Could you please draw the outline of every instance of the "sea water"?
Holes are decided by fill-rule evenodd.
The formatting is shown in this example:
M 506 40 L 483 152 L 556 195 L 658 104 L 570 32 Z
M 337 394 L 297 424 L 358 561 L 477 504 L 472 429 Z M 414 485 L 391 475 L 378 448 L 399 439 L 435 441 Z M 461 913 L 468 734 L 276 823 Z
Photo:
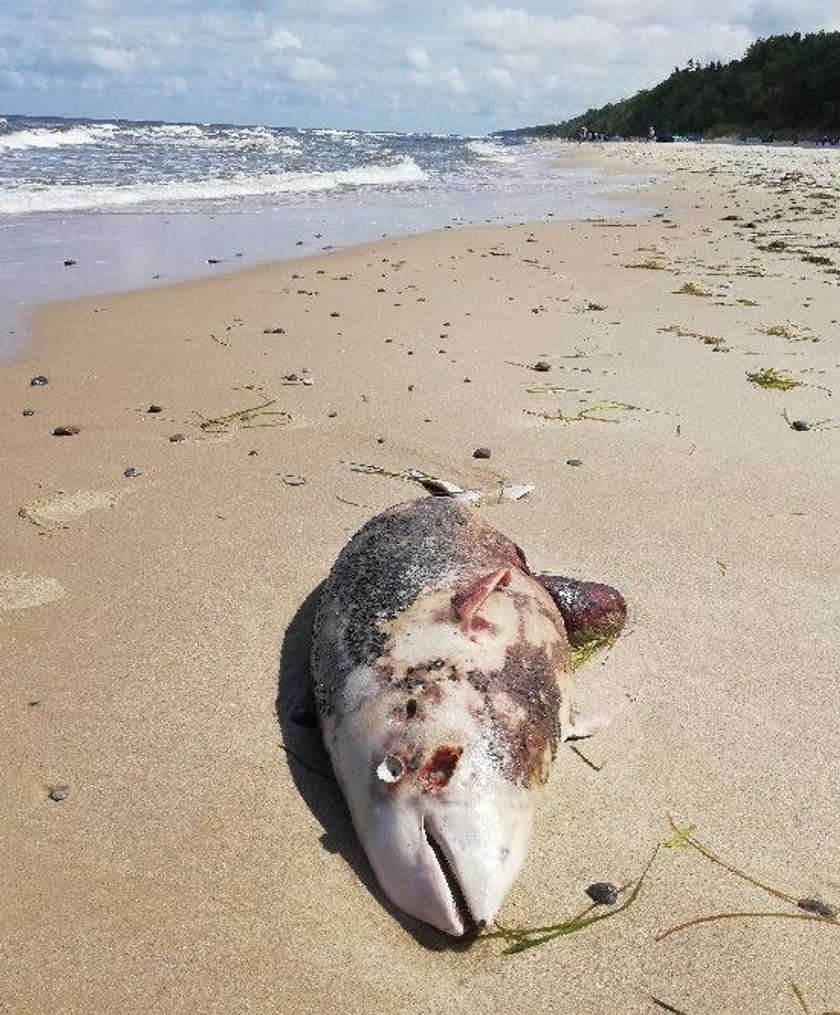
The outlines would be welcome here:
M 491 137 L 213 124 L 78 120 L 8 115 L 0 118 L 0 352 L 10 350 L 23 328 L 22 310 L 53 300 L 183 280 L 253 264 L 451 224 L 520 221 L 626 212 L 633 205 L 627 195 L 640 180 L 613 176 L 607 181 L 591 170 L 557 169 L 556 154 L 537 144 Z

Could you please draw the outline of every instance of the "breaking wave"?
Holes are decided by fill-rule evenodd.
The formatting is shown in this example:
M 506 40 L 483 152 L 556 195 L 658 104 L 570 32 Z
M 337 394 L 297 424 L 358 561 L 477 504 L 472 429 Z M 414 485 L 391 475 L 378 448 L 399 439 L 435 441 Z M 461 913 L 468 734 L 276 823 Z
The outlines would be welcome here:
M 331 172 L 279 173 L 254 176 L 242 175 L 224 179 L 208 179 L 193 181 L 171 181 L 130 185 L 85 185 L 57 184 L 45 187 L 29 185 L 0 192 L 0 213 L 11 214 L 115 209 L 152 204 L 182 205 L 188 203 L 207 201 L 225 202 L 254 197 L 325 192 L 346 188 L 383 187 L 422 183 L 428 176 L 412 158 L 405 158 L 399 162 L 389 165 L 378 164 Z
M 94 126 L 84 126 L 48 128 L 40 128 L 14 131 L 0 134 L 0 150 L 12 151 L 38 148 L 46 149 L 97 144 L 102 141 L 111 139 L 119 129 L 116 124 L 101 124 Z

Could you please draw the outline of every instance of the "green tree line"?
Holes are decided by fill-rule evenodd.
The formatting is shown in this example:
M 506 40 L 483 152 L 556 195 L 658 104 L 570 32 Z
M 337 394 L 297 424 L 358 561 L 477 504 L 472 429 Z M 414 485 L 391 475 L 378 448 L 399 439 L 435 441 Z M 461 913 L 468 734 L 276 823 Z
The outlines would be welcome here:
M 578 135 L 582 128 L 607 135 L 644 136 L 652 125 L 658 134 L 700 135 L 706 137 L 750 135 L 784 138 L 840 134 L 840 31 L 803 34 L 797 32 L 760 39 L 751 45 L 743 58 L 724 65 L 717 61 L 705 65 L 691 60 L 655 87 L 557 124 L 537 126 L 509 133 L 549 136 Z

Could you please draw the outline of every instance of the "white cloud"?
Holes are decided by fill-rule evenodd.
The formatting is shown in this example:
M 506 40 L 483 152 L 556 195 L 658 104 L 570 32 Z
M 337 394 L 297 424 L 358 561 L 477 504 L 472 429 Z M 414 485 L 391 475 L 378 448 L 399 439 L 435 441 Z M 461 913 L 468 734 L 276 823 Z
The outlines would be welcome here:
M 409 67 L 414 70 L 423 72 L 429 70 L 431 62 L 428 52 L 422 47 L 416 46 L 412 46 L 405 51 L 406 62 Z
M 315 57 L 297 56 L 282 65 L 281 69 L 281 76 L 290 81 L 304 84 L 315 85 L 324 84 L 333 80 L 335 76 L 335 69 Z
M 293 33 L 286 30 L 281 29 L 273 32 L 267 41 L 267 46 L 272 49 L 279 51 L 294 49 L 298 50 L 302 48 L 301 40 Z
M 508 69 L 501 67 L 491 67 L 486 73 L 486 77 L 491 84 L 505 91 L 511 91 L 516 87 L 516 83 L 512 75 Z
M 94 45 L 89 47 L 87 52 L 91 63 L 99 69 L 114 73 L 129 73 L 136 68 L 138 61 L 134 54 L 124 49 Z

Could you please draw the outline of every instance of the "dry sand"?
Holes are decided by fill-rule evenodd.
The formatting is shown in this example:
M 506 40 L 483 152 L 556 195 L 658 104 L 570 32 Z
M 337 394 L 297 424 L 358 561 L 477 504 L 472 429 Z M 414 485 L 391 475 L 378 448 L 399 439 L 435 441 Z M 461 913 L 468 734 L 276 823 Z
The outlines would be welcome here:
M 318 766 L 317 735 L 287 721 L 306 671 L 306 625 L 315 591 L 347 537 L 375 511 L 422 492 L 406 481 L 351 471 L 350 462 L 423 470 L 493 491 L 500 479 L 537 484 L 529 499 L 482 508 L 540 566 L 613 583 L 627 594 L 633 619 L 619 643 L 578 672 L 579 699 L 612 715 L 611 726 L 581 747 L 598 772 L 563 748 L 543 803 L 529 863 L 501 914 L 506 923 L 534 926 L 579 912 L 589 882 L 633 880 L 668 832 L 668 812 L 732 862 L 792 896 L 839 902 L 838 565 L 840 558 L 839 153 L 652 146 L 558 153 L 656 173 L 664 212 L 639 219 L 443 231 L 189 285 L 49 307 L 39 314 L 32 350 L 1 369 L 0 632 L 2 643 L 0 1011 L 28 1015 L 76 1013 L 525 1012 L 797 1015 L 796 983 L 811 1013 L 840 1009 L 840 927 L 829 922 L 755 918 L 702 924 L 657 943 L 656 934 L 693 916 L 737 910 L 808 914 L 717 867 L 689 847 L 662 849 L 634 906 L 612 919 L 519 956 L 504 956 L 498 940 L 460 947 L 388 910 L 368 873 L 335 784 L 289 757 L 282 742 Z M 746 373 L 772 367 L 803 385 L 784 392 L 753 386 Z M 199 422 L 271 401 L 269 414 L 204 429 Z M 63 424 L 82 428 L 74 437 L 51 436 Z M 487 463 L 470 457 L 479 444 L 492 448 Z M 553 366 L 546 374 L 527 369 L 540 358 Z M 275 713 L 281 672 L 283 730 Z M 708 296 L 679 292 L 689 282 Z

